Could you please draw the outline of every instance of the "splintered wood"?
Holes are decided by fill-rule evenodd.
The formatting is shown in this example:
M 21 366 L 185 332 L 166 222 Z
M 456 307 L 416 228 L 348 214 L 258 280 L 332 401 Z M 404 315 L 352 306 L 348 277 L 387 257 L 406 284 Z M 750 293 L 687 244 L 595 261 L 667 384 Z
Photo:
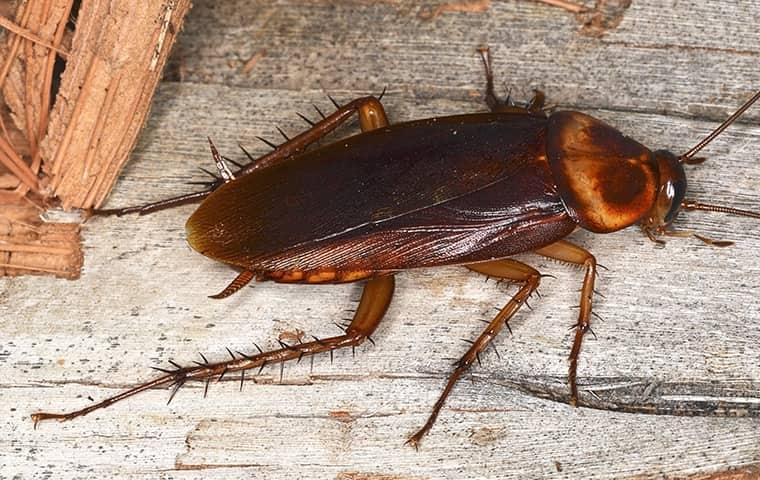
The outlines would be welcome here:
M 37 209 L 23 203 L 15 205 L 4 205 L 0 217 L 0 275 L 15 275 L 27 273 L 52 274 L 61 278 L 78 279 L 83 260 L 79 236 L 79 223 L 63 223 L 43 222 Z
M 14 13 L 7 3 L 0 11 L 0 29 L 4 31 L 0 51 L 0 220 L 31 219 L 39 215 L 39 209 L 59 205 L 65 209 L 97 207 L 105 199 L 121 168 L 127 160 L 149 111 L 150 103 L 168 54 L 190 6 L 190 0 L 153 0 L 140 3 L 139 9 L 132 1 L 83 2 L 78 11 L 73 11 L 75 0 L 30 0 L 19 3 Z M 68 233 L 77 237 L 79 226 L 36 227 L 36 243 L 65 242 L 66 246 L 41 249 L 23 242 L 31 241 L 16 229 L 0 230 L 0 253 L 5 257 L 0 274 L 38 273 L 43 272 L 72 277 L 72 269 L 81 265 L 81 254 L 71 255 L 68 234 L 65 241 L 58 236 L 60 228 L 68 228 Z M 21 215 L 18 209 L 28 209 Z

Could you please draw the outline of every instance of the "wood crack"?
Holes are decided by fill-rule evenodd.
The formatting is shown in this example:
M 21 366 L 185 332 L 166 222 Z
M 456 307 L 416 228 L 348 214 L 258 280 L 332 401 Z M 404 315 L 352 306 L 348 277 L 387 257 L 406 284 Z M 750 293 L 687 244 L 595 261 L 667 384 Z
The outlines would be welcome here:
M 643 44 L 621 40 L 605 40 L 601 42 L 606 45 L 617 46 L 622 46 L 626 48 L 650 50 L 676 50 L 699 53 L 709 52 L 710 53 L 725 53 L 743 56 L 750 56 L 752 57 L 760 55 L 760 51 L 756 50 L 721 47 L 665 43 L 659 43 Z
M 586 378 L 578 385 L 581 396 L 578 406 L 597 410 L 656 415 L 714 417 L 760 417 L 760 386 L 749 382 L 698 383 L 680 382 L 662 382 L 652 378 L 604 377 Z M 499 386 L 515 390 L 543 399 L 569 404 L 569 397 L 565 377 L 529 376 L 515 376 L 508 378 L 501 375 L 490 375 L 475 373 L 473 378 L 490 386 Z M 409 374 L 327 375 L 310 375 L 308 384 L 315 380 L 338 382 L 355 382 L 368 383 L 373 379 L 433 381 L 438 384 L 448 376 L 448 372 L 428 375 Z M 38 387 L 51 388 L 62 385 L 79 385 L 121 390 L 133 385 L 104 385 L 96 382 L 76 381 L 49 381 L 20 388 Z M 186 388 L 201 390 L 205 385 L 201 382 L 187 384 Z M 292 418 L 331 418 L 328 416 L 317 416 L 309 414 Z M 223 382 L 240 382 L 237 378 L 224 378 Z M 427 405 L 420 405 L 420 412 L 427 411 Z M 378 415 L 359 415 L 358 418 L 373 417 Z M 291 387 L 295 385 L 290 383 L 282 386 Z

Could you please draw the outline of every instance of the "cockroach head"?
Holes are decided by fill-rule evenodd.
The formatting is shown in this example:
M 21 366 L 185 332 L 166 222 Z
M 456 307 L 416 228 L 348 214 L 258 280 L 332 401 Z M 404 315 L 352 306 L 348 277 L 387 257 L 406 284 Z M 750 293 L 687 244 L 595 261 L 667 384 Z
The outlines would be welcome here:
M 648 215 L 644 217 L 641 223 L 642 227 L 653 231 L 661 231 L 672 223 L 680 210 L 685 197 L 687 186 L 686 175 L 679 157 L 666 150 L 658 150 L 653 153 L 658 167 L 659 179 L 659 186 L 656 200 Z
M 760 213 L 756 212 L 718 205 L 711 205 L 685 199 L 687 184 L 683 165 L 695 165 L 703 163 L 706 159 L 694 156 L 706 146 L 742 115 L 750 106 L 760 99 L 760 90 L 754 96 L 742 105 L 739 109 L 701 141 L 684 154 L 677 156 L 667 151 L 660 150 L 653 153 L 658 166 L 660 183 L 657 198 L 651 210 L 640 222 L 642 229 L 650 239 L 658 243 L 665 243 L 655 237 L 659 235 L 672 235 L 676 236 L 693 235 L 687 232 L 675 232 L 669 229 L 680 210 L 685 210 L 689 211 L 698 210 L 727 213 L 751 218 L 760 219 Z M 732 242 L 710 240 L 699 235 L 693 234 L 697 238 L 713 246 L 729 246 Z

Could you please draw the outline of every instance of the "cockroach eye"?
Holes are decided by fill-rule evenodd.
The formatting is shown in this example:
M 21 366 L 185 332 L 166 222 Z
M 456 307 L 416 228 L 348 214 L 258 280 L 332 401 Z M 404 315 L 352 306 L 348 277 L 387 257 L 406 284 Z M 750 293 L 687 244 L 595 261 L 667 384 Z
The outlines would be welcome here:
M 658 195 L 649 217 L 650 226 L 655 228 L 665 226 L 671 224 L 674 220 L 681 208 L 681 204 L 684 199 L 687 187 L 687 183 L 684 170 L 678 158 L 673 154 L 667 151 L 661 150 L 654 152 L 658 168 L 660 186 L 658 190 Z
M 681 208 L 681 205 L 685 197 L 686 189 L 686 180 L 669 182 L 667 186 L 668 196 L 671 200 L 671 207 L 665 217 L 665 224 L 671 224 L 674 220 Z

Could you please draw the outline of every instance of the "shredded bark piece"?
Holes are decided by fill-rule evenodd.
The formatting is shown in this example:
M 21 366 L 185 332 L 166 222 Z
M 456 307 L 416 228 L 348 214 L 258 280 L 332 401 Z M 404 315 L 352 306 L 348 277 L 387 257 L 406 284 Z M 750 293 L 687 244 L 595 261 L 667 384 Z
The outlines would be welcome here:
M 52 178 L 51 193 L 60 199 L 64 208 L 78 207 L 85 208 L 101 205 L 133 147 L 148 113 L 151 100 L 170 47 L 173 43 L 190 1 L 147 2 L 150 7 L 135 9 L 132 1 L 116 0 L 104 5 L 94 2 L 83 2 L 71 50 L 71 58 L 62 77 L 60 95 L 68 101 L 56 103 L 51 116 L 47 136 L 41 144 L 44 169 Z
M 0 276 L 13 276 L 25 274 L 49 274 L 68 279 L 75 279 L 79 277 L 83 259 L 81 250 L 80 225 L 75 223 L 46 223 L 41 220 L 39 210 L 22 199 L 16 199 L 16 204 L 8 203 L 8 199 L 0 199 L 5 201 L 0 211 Z
M 104 201 L 135 144 L 145 120 L 164 65 L 190 6 L 190 0 L 145 0 L 137 8 L 133 0 L 112 0 L 108 2 L 82 2 L 78 12 L 74 12 L 76 0 L 30 0 L 2 4 L 0 10 L 0 276 L 32 272 L 75 278 L 81 265 L 78 225 L 45 223 L 34 219 L 46 208 L 59 206 L 65 209 L 97 207 Z M 19 224 L 35 227 L 36 233 L 20 228 Z M 62 61 L 65 65 L 62 75 L 57 73 Z

